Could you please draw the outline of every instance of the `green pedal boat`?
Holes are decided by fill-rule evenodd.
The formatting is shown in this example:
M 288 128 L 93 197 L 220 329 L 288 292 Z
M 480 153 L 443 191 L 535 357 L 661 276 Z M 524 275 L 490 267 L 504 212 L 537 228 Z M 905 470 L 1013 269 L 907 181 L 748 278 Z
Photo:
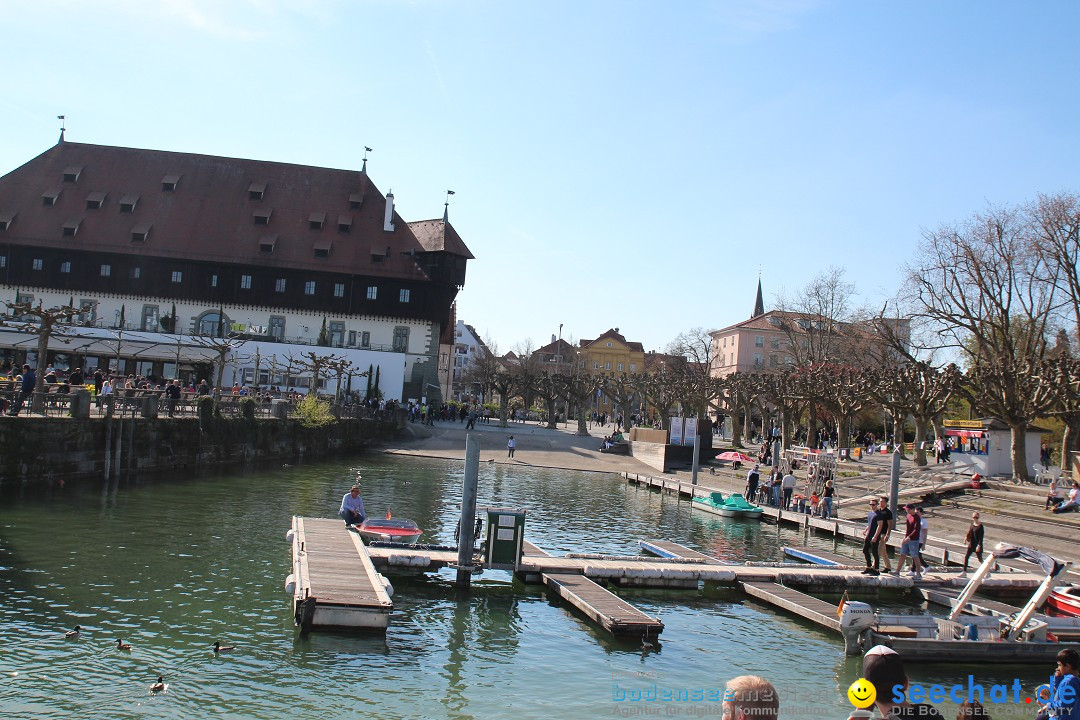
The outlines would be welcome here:
M 715 491 L 706 497 L 694 497 L 694 506 L 706 511 L 715 513 L 725 517 L 734 517 L 754 519 L 760 519 L 762 512 L 762 508 L 751 504 L 738 493 L 731 494 L 725 498 L 722 492 Z

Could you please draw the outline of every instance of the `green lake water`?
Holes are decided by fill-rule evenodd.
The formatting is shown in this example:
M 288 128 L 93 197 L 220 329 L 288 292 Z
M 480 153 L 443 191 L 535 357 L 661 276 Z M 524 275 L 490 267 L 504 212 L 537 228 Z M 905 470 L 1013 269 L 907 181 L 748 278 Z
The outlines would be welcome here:
M 381 515 L 388 508 L 419 523 L 428 542 L 452 543 L 463 472 L 462 463 L 373 454 L 349 461 L 192 478 L 143 478 L 110 485 L 78 484 L 0 503 L 0 718 L 582 718 L 653 714 L 687 717 L 720 716 L 720 703 L 711 701 L 731 676 L 750 673 L 767 676 L 780 690 L 782 718 L 847 718 L 846 687 L 859 676 L 859 660 L 845 658 L 839 636 L 749 601 L 734 591 L 624 591 L 625 598 L 666 624 L 657 648 L 611 640 L 537 587 L 514 584 L 507 573 L 491 571 L 479 577 L 470 594 L 458 596 L 451 571 L 411 578 L 391 576 L 396 590 L 391 626 L 385 636 L 298 635 L 283 587 L 291 555 L 285 536 L 292 514 L 332 517 L 359 468 L 368 512 Z M 691 510 L 689 502 L 630 485 L 612 475 L 483 464 L 480 470 L 479 503 L 528 509 L 527 538 L 551 552 L 637 553 L 638 539 L 667 538 L 729 561 L 780 560 L 782 545 L 796 543 L 856 556 L 858 548 L 768 524 L 725 520 Z M 987 686 L 1020 677 L 1027 692 L 1045 678 L 1032 668 L 909 666 L 913 681 L 966 684 L 969 672 Z M 150 697 L 147 686 L 160 674 L 170 684 L 167 694 Z M 637 700 L 652 693 L 685 693 L 692 701 Z M 217 658 L 210 650 L 214 639 L 239 649 Z M 63 631 L 79 623 L 85 630 L 78 640 L 63 640 Z M 134 647 L 130 653 L 115 650 L 118 636 Z M 1013 705 L 1011 717 L 1031 717 L 1034 713 Z

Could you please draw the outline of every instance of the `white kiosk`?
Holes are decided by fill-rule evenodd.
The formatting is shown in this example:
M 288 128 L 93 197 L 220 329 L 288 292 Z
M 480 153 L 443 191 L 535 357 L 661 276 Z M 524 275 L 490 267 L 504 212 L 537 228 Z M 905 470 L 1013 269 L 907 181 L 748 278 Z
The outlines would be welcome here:
M 968 470 L 986 477 L 1012 475 L 1011 430 L 1006 424 L 995 418 L 984 418 L 973 420 L 945 420 L 943 424 L 953 467 L 958 470 Z M 1035 426 L 1029 426 L 1025 434 L 1025 464 L 1029 471 L 1039 462 L 1042 437 L 1048 430 Z

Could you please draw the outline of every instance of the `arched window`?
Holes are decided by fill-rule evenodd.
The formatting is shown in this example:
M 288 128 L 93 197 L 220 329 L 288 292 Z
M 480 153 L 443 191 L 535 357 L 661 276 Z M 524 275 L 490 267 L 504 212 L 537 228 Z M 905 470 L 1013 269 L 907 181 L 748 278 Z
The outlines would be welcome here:
M 216 311 L 208 311 L 199 316 L 196 325 L 197 334 L 216 337 L 226 334 L 231 326 L 231 323 L 227 315 L 223 315 Z M 223 316 L 225 332 L 221 330 Z

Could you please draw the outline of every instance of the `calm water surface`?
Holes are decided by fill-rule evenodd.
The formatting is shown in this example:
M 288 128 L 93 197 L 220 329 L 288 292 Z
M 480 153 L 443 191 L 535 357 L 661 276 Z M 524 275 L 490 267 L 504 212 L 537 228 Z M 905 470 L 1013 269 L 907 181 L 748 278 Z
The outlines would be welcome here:
M 612 641 L 537 588 L 513 584 L 508 573 L 486 572 L 468 596 L 456 596 L 450 571 L 413 579 L 395 577 L 395 609 L 386 638 L 296 634 L 283 584 L 291 559 L 284 536 L 293 514 L 332 517 L 359 467 L 369 514 L 389 508 L 420 523 L 429 542 L 450 543 L 456 525 L 462 463 L 374 455 L 345 462 L 191 479 L 140 479 L 115 486 L 73 486 L 41 496 L 1 501 L 0 523 L 0 718 L 279 718 L 290 715 L 312 718 L 578 718 L 651 713 L 700 717 L 720 713 L 719 703 L 616 700 L 652 690 L 721 692 L 726 679 L 745 672 L 766 675 L 780 688 L 782 717 L 847 718 L 846 688 L 860 674 L 858 661 L 845 659 L 839 637 L 750 602 L 733 591 L 628 591 L 624 594 L 642 610 L 661 617 L 666 625 L 659 647 L 645 650 L 635 643 Z M 526 507 L 529 539 L 552 552 L 636 553 L 638 539 L 666 537 L 729 561 L 778 560 L 784 544 L 802 544 L 855 556 L 858 549 L 771 525 L 723 520 L 692 511 L 687 501 L 631 486 L 610 475 L 487 465 L 480 470 L 480 504 Z M 1020 677 L 1028 690 L 1044 679 L 1027 668 L 909 667 L 914 681 L 964 683 L 969 671 L 987 685 Z M 167 694 L 150 697 L 146 688 L 161 673 L 171 685 Z M 214 657 L 213 640 L 240 646 L 233 655 Z M 65 642 L 63 630 L 83 625 L 83 638 Z M 114 649 L 117 637 L 134 646 L 129 654 Z

